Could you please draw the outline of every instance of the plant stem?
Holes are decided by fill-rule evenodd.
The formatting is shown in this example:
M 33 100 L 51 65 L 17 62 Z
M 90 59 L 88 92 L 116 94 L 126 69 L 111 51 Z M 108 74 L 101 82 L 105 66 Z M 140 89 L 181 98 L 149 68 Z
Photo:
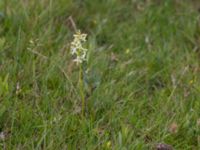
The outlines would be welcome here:
M 7 15 L 7 9 L 8 5 L 7 7 L 8 3 L 7 0 L 4 0 L 4 13 L 6 17 Z
M 79 74 L 79 85 L 80 93 L 82 104 L 82 115 L 84 118 L 85 112 L 85 98 L 84 91 L 83 76 L 83 70 L 82 65 L 80 65 Z

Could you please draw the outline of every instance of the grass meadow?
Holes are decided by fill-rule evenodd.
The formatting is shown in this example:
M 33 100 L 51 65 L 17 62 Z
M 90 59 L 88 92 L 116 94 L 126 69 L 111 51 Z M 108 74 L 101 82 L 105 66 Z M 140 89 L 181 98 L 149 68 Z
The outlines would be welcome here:
M 200 15 L 199 10 L 200 4 L 199 0 L 92 0 L 0 0 L 0 149 L 5 150 L 108 150 L 149 150 L 160 149 L 156 146 L 160 143 L 171 145 L 175 150 L 200 150 Z M 79 91 L 79 67 L 73 60 L 70 51 L 70 45 L 76 28 L 87 34 L 86 46 L 88 50 L 84 81 L 84 96 L 86 101 L 85 116 L 81 116 L 81 97 Z

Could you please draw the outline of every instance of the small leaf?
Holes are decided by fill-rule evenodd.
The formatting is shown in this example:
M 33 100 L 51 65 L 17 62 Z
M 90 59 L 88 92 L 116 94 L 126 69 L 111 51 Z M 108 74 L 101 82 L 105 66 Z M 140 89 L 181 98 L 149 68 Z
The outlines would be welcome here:
M 169 131 L 173 134 L 177 133 L 178 131 L 178 127 L 177 123 L 173 122 L 175 123 L 172 123 L 169 127 Z
M 114 53 L 112 51 L 111 56 L 111 61 L 115 62 L 119 61 L 118 56 Z

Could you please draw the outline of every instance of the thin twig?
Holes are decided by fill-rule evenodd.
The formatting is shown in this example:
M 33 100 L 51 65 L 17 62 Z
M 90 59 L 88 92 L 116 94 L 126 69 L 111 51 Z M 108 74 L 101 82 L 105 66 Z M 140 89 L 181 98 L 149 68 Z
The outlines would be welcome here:
M 45 59 L 48 59 L 48 57 L 38 52 L 28 48 L 27 50 L 33 53 L 34 54 L 39 56 Z
M 77 28 L 75 23 L 72 17 L 73 16 L 69 16 L 68 20 L 69 20 L 75 32 L 77 32 Z
M 182 78 L 188 69 L 188 65 L 187 67 L 185 67 L 181 74 L 181 75 L 178 81 L 174 87 L 170 95 L 171 96 L 169 96 L 167 101 L 171 100 L 171 99 L 175 92 Z

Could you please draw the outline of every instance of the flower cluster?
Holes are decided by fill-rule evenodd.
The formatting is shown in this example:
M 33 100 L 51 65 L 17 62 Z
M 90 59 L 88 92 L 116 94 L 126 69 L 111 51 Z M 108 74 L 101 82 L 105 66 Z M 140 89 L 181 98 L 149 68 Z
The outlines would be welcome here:
M 87 35 L 86 34 L 82 34 L 79 30 L 75 35 L 74 33 L 74 39 L 71 43 L 71 54 L 75 56 L 75 57 L 74 61 L 78 63 L 77 64 L 83 63 L 86 59 L 86 57 L 88 49 L 87 49 L 83 47 L 83 43 L 87 41 L 86 40 Z

